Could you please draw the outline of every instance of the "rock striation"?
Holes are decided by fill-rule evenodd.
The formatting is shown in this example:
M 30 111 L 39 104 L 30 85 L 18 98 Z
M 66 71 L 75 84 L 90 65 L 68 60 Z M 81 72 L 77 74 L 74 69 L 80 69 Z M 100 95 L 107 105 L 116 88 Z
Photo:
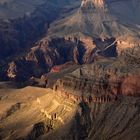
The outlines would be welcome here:
M 73 138 L 80 140 L 82 139 L 85 140 L 100 139 L 98 140 L 107 139 L 112 139 L 110 140 L 120 139 L 124 140 L 125 139 L 131 140 L 132 139 L 139 139 L 139 135 L 138 132 L 140 128 L 139 118 L 140 90 L 139 80 L 140 76 L 139 70 L 140 70 L 139 64 L 135 67 L 134 63 L 132 64 L 122 62 L 125 61 L 121 58 L 120 60 L 116 59 L 109 60 L 101 59 L 97 61 L 93 64 L 84 65 L 72 72 L 59 79 L 54 85 L 53 89 L 55 93 L 57 93 L 60 97 L 65 99 L 70 100 L 77 104 L 78 102 L 78 108 L 74 120 L 70 123 L 72 123 L 71 129 L 69 131 L 68 135 L 63 134 L 63 138 L 70 139 L 68 140 L 73 140 Z M 57 138 L 62 138 L 57 134 L 56 134 Z M 56 139 L 51 134 L 51 138 Z
M 133 68 L 135 69 L 130 68 L 131 64 L 130 66 L 126 66 L 119 64 L 121 62 L 116 62 L 119 60 L 108 60 L 102 59 L 104 60 L 99 60 L 93 64 L 81 66 L 82 67 L 69 74 L 63 77 L 62 79 L 58 80 L 54 86 L 54 90 L 57 91 L 61 90 L 60 91 L 61 94 L 67 97 L 71 97 L 75 99 L 75 101 L 82 102 L 80 101 L 85 100 L 89 102 L 105 102 L 114 101 L 118 99 L 118 97 L 123 96 L 133 96 L 135 97 L 140 96 L 140 88 L 138 80 L 140 77 L 139 68 Z

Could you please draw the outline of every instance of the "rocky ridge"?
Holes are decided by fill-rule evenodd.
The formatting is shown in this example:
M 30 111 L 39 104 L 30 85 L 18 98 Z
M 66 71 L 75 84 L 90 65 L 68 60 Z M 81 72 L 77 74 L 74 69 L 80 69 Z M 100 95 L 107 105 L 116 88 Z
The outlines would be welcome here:
M 108 0 L 104 1 L 88 0 L 84 0 L 81 5 L 75 4 L 76 9 L 72 10 L 70 9 L 70 13 L 63 16 L 48 26 L 48 30 L 46 36 L 39 40 L 34 46 L 21 56 L 15 59 L 14 58 L 12 63 L 16 63 L 18 71 L 19 71 L 17 75 L 18 79 L 24 79 L 28 79 L 33 76 L 39 77 L 43 74 L 50 72 L 55 65 L 59 65 L 64 64 L 71 61 L 77 64 L 81 64 L 90 63 L 94 62 L 95 56 L 108 57 L 115 57 L 119 56 L 127 49 L 128 49 L 140 46 L 139 37 L 139 19 L 137 16 L 133 16 L 135 18 L 135 24 L 131 23 L 132 19 L 131 19 L 133 14 L 137 14 L 133 11 L 138 11 L 139 3 L 138 1 L 132 2 L 132 0 L 126 1 L 122 0 L 118 2 L 119 1 L 110 1 Z M 124 15 L 128 11 L 128 7 L 133 5 L 128 16 Z M 7 66 L 6 69 L 9 73 L 13 73 L 9 66 Z M 23 78 L 20 72 L 25 73 L 26 77 Z M 26 69 L 29 65 L 31 66 L 29 70 Z M 117 12 L 121 12 L 119 18 Z M 117 9 L 118 5 L 120 6 L 120 9 Z M 37 72 L 33 70 L 38 69 Z M 6 76 L 6 73 L 2 74 Z M 12 77 L 7 76 L 11 79 Z M 73 7 L 73 4 L 70 6 Z M 64 8 L 62 11 L 66 9 Z
M 116 43 L 114 39 L 110 39 L 103 41 L 99 40 L 101 39 L 96 39 L 95 42 L 91 39 L 90 38 L 80 39 L 82 40 L 75 38 L 77 37 L 72 38 L 68 37 L 69 38 L 57 38 L 51 39 L 45 38 L 40 41 L 36 45 L 35 47 L 31 48 L 31 50 L 25 57 L 18 59 L 14 62 L 11 62 L 9 65 L 8 71 L 7 71 L 9 79 L 13 77 L 9 76 L 13 73 L 14 66 L 13 68 L 11 67 L 13 63 L 15 63 L 17 68 L 17 77 L 22 77 L 22 75 L 20 75 L 21 71 L 27 75 L 28 75 L 26 79 L 27 79 L 32 76 L 39 77 L 43 74 L 51 71 L 51 70 L 55 65 L 59 65 L 64 64 L 68 62 L 73 62 L 73 64 L 83 64 L 90 63 L 94 62 L 94 58 L 99 55 L 103 55 L 105 57 L 115 57 L 117 56 Z M 28 66 L 29 65 L 30 65 L 30 69 L 26 70 Z M 35 69 L 39 69 L 36 72 Z M 97 43 L 100 42 L 100 45 Z
M 75 121 L 72 122 L 72 127 L 69 131 L 69 139 L 73 140 L 73 137 L 79 140 L 100 139 L 98 140 L 105 139 L 109 139 L 113 140 L 118 139 L 139 139 L 139 135 L 138 133 L 140 126 L 138 122 L 140 116 L 139 111 L 140 92 L 139 80 L 140 76 L 139 69 L 139 63 L 137 68 L 132 69 L 131 64 L 123 66 L 125 65 L 117 62 L 119 60 L 109 60 L 101 59 L 92 64 L 84 65 L 72 72 L 59 79 L 54 85 L 53 90 L 59 94 L 62 97 L 66 99 L 73 100 L 73 102 L 78 103 L 79 108 L 75 116 Z M 57 135 L 59 138 L 59 134 L 56 134 L 54 138 L 52 135 L 49 137 L 54 139 Z M 64 135 L 65 139 L 68 137 Z

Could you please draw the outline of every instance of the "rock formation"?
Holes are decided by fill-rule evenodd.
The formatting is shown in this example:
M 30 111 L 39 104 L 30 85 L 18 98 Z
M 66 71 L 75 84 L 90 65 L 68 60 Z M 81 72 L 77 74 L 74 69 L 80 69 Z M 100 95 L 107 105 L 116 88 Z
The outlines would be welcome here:
M 0 44 L 5 45 L 6 41 L 9 45 L 4 48 L 0 46 L 0 58 L 4 58 L 0 63 L 4 76 L 21 84 L 25 83 L 28 87 L 21 89 L 11 89 L 4 89 L 5 86 L 8 87 L 4 82 L 0 88 L 0 105 L 2 106 L 0 112 L 0 139 L 25 139 L 29 140 L 33 139 L 64 140 L 119 140 L 139 140 L 140 136 L 140 86 L 139 82 L 140 76 L 140 25 L 140 19 L 138 15 L 140 7 L 140 0 L 82 0 L 81 6 L 78 0 L 74 0 L 70 1 L 62 0 L 62 2 L 49 0 L 41 9 L 36 11 L 33 15 L 28 13 L 26 16 L 15 20 L 2 21 L 2 27 L 0 23 Z M 46 34 L 35 43 L 33 43 L 43 32 L 45 28 Z M 41 89 L 33 87 L 29 87 L 29 85 L 45 87 Z M 21 43 L 27 50 L 19 48 Z M 13 54 L 2 54 L 1 51 Z M 13 53 L 18 50 L 19 54 Z M 4 32 L 7 32 L 5 39 Z M 20 37 L 16 40 L 13 40 L 17 37 Z M 3 30 L 1 32 L 1 26 Z M 0 76 L 2 75 L 0 70 Z
M 86 7 L 88 4 L 90 6 L 91 5 L 95 6 L 97 8 L 104 8 L 105 3 L 104 0 L 82 0 L 81 7 Z
M 21 72 L 25 71 L 28 75 L 26 79 L 27 79 L 32 76 L 39 77 L 43 74 L 52 71 L 56 69 L 57 65 L 62 65 L 62 68 L 62 69 L 66 68 L 66 66 L 64 66 L 70 62 L 72 63 L 71 66 L 77 64 L 81 64 L 92 63 L 95 61 L 95 57 L 99 55 L 101 55 L 105 57 L 115 57 L 117 56 L 116 43 L 114 43 L 114 39 L 109 39 L 102 41 L 100 39 L 96 39 L 94 42 L 91 38 L 84 38 L 78 39 L 75 37 L 71 37 L 73 38 L 56 38 L 52 39 L 44 38 L 37 43 L 29 52 L 25 57 L 21 57 L 16 60 L 17 74 L 18 72 L 19 77 L 23 77 Z M 8 71 L 10 71 L 10 66 Z M 30 68 L 27 67 L 30 65 Z M 97 43 L 100 42 L 99 44 Z M 61 67 L 61 66 L 57 66 L 60 67 Z
M 109 139 L 113 140 L 118 139 L 126 139 L 130 140 L 134 138 L 139 140 L 139 134 L 135 131 L 138 131 L 140 127 L 140 124 L 136 121 L 139 120 L 139 115 L 140 89 L 139 80 L 140 76 L 139 69 L 140 71 L 139 63 L 136 65 L 128 62 L 121 58 L 119 59 L 99 59 L 93 64 L 81 66 L 81 67 L 59 79 L 54 85 L 53 90 L 57 94 L 62 98 L 73 101 L 74 103 L 78 103 L 78 108 L 74 120 L 67 136 L 64 133 L 63 138 L 71 140 L 76 139 L 80 140 L 91 139 Z M 61 139 L 58 133 L 54 135 Z M 55 139 L 51 134 L 49 137 Z M 137 122 L 137 126 L 136 124 L 132 122 Z
M 54 89 L 55 91 L 60 90 L 62 95 L 66 93 L 69 94 L 65 96 L 75 96 L 75 100 L 77 97 L 81 99 L 78 101 L 82 101 L 82 96 L 83 97 L 84 97 L 88 100 L 90 96 L 92 102 L 93 101 L 98 102 L 115 101 L 119 96 L 140 96 L 140 91 L 139 93 L 140 88 L 138 80 L 140 78 L 139 67 L 139 63 L 135 68 L 135 64 L 133 64 L 133 66 L 135 70 L 131 71 L 132 70 L 131 68 L 132 64 L 120 64 L 120 61 L 125 61 L 121 59 L 119 60 L 111 59 L 113 60 L 99 60 L 93 64 L 83 66 L 70 74 L 67 75 L 63 78 L 57 81 L 55 85 L 54 84 Z
M 17 67 L 15 63 L 16 62 L 11 62 L 9 65 L 9 70 L 8 68 L 7 73 L 8 77 L 13 79 L 16 78 L 17 72 Z
M 9 31 L 7 35 L 9 34 L 13 34 L 14 38 L 20 37 L 19 39 L 13 43 L 9 43 L 13 46 L 8 45 L 8 49 L 7 47 L 0 47 L 1 52 L 4 52 L 0 56 L 4 58 L 12 52 L 12 56 L 8 59 L 8 62 L 5 62 L 5 59 L 0 63 L 4 69 L 7 69 L 7 63 L 14 61 L 17 63 L 23 61 L 22 69 L 19 73 L 19 77 L 22 70 L 28 73 L 27 79 L 32 76 L 39 77 L 43 74 L 50 72 L 53 67 L 59 65 L 66 63 L 71 61 L 77 64 L 81 64 L 90 63 L 94 62 L 96 57 L 115 57 L 122 54 L 126 49 L 140 46 L 139 37 L 139 25 L 139 18 L 135 19 L 136 25 L 132 24 L 130 20 L 133 17 L 129 17 L 134 14 L 134 7 L 136 7 L 138 11 L 139 3 L 138 1 L 132 3 L 133 7 L 130 10 L 130 14 L 127 16 L 122 13 L 128 13 L 127 6 L 131 4 L 126 1 L 118 1 L 88 0 L 83 0 L 80 8 L 79 1 L 70 3 L 72 7 L 76 7 L 74 10 L 70 8 L 65 8 L 65 7 L 69 2 L 64 1 L 61 6 L 59 2 L 56 3 L 60 6 L 50 13 L 58 10 L 58 13 L 64 11 L 60 7 L 62 6 L 66 10 L 74 11 L 66 17 L 62 17 L 55 22 L 52 21 L 58 16 L 53 14 L 46 19 L 44 14 L 40 19 L 40 13 L 35 10 L 35 14 L 28 17 L 24 17 L 24 19 L 15 19 L 14 23 L 11 23 L 11 21 L 2 21 L 2 33 L 0 42 L 5 42 L 2 37 L 7 38 L 3 36 L 6 27 L 8 26 Z M 44 26 L 48 23 L 49 20 L 49 23 L 53 22 L 53 23 L 47 26 L 47 35 L 38 41 L 32 48 L 27 51 L 23 48 L 22 50 L 24 50 L 23 54 L 20 53 L 13 56 L 13 52 L 22 51 L 18 46 L 22 46 L 26 47 L 32 42 L 41 35 L 44 30 Z M 32 33 L 28 33 L 29 30 L 27 25 L 35 26 L 32 22 L 37 24 L 38 28 L 34 27 L 42 32 L 38 34 Z M 25 34 L 21 38 L 18 34 L 22 35 L 21 32 Z M 120 17 L 114 13 L 120 12 Z M 48 15 L 50 11 L 43 11 Z M 17 71 L 21 70 L 17 64 Z M 121 10 L 116 9 L 118 4 Z M 31 65 L 30 69 L 28 69 L 27 65 Z M 130 24 L 129 28 L 126 22 Z M 20 28 L 20 32 L 16 31 Z M 44 21 L 43 23 L 38 22 L 40 21 Z M 122 4 L 125 3 L 126 7 Z M 34 34 L 35 38 L 31 35 Z M 128 17 L 128 20 L 124 18 Z M 6 46 L 4 43 L 0 43 Z M 0 71 L 0 73 L 6 73 Z M 22 40 L 22 42 L 18 41 L 19 40 Z M 6 50 L 7 54 L 4 53 Z M 13 29 L 11 32 L 11 28 Z M 24 32 L 24 28 L 26 29 Z M 35 30 L 35 32 L 39 32 Z

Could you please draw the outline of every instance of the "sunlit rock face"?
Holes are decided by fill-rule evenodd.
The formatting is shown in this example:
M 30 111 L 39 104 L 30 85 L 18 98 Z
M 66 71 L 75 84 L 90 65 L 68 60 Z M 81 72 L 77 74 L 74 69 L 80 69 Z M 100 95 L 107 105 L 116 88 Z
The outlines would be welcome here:
M 81 37 L 82 35 L 87 36 L 89 36 L 95 38 L 101 38 L 105 39 L 110 38 L 115 38 L 120 41 L 122 40 L 126 42 L 134 43 L 139 42 L 139 28 L 140 20 L 137 13 L 138 12 L 140 8 L 139 9 L 140 2 L 137 0 L 135 0 L 135 2 L 132 0 L 127 1 L 125 0 L 114 1 L 110 0 L 102 1 L 104 0 L 83 0 L 80 7 L 76 10 L 69 16 L 63 18 L 58 21 L 50 26 L 49 33 L 50 36 L 66 36 L 68 35 Z
M 103 7 L 104 5 L 104 0 L 93 0 L 93 3 L 99 7 Z
M 91 5 L 96 7 L 94 8 L 103 8 L 105 4 L 104 1 L 105 0 L 83 0 L 81 4 L 81 7 L 90 6 Z
M 75 103 L 79 105 L 73 121 L 72 122 L 72 127 L 69 131 L 69 138 L 64 133 L 64 137 L 70 139 L 68 140 L 73 140 L 73 136 L 79 140 L 84 139 L 88 140 L 97 139 L 101 140 L 102 138 L 114 140 L 119 139 L 126 139 L 130 140 L 134 138 L 139 139 L 139 134 L 135 131 L 138 131 L 140 127 L 139 119 L 140 119 L 139 115 L 140 93 L 140 87 L 139 82 L 140 74 L 139 69 L 140 71 L 139 62 L 136 66 L 134 63 L 129 64 L 128 61 L 125 61 L 121 58 L 120 60 L 114 59 L 106 59 L 98 58 L 94 64 L 90 64 L 81 66 L 72 72 L 65 75 L 61 78 L 54 84 L 53 91 L 57 93 L 60 97 L 66 100 L 70 100 Z M 50 137 L 56 139 L 51 134 Z
M 15 62 L 11 62 L 9 65 L 9 70 L 8 68 L 7 73 L 8 77 L 14 79 L 16 77 L 17 69 Z

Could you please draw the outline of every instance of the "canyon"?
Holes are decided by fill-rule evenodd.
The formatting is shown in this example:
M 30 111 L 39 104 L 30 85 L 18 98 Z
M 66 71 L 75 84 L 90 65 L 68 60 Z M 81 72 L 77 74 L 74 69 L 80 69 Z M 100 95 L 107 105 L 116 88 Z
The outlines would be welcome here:
M 45 0 L 23 0 L 19 1 L 15 0 L 2 0 L 0 3 L 0 140 L 84 140 L 139 140 L 140 134 L 140 86 L 139 82 L 140 76 L 140 17 L 138 13 L 140 12 L 140 0 Z
M 1 123 L 0 136 L 4 139 L 41 139 L 39 140 L 48 139 L 52 140 L 63 139 L 67 139 L 71 140 L 76 139 L 80 140 L 91 139 L 120 139 L 124 140 L 139 139 L 139 133 L 140 125 L 139 121 L 140 117 L 140 89 L 139 80 L 140 74 L 139 65 L 134 65 L 134 63 L 125 63 L 123 59 L 119 60 L 114 58 L 110 59 L 101 58 L 92 64 L 78 65 L 76 66 L 72 65 L 60 71 L 52 71 L 47 79 L 47 85 L 53 76 L 55 79 L 53 83 L 49 85 L 50 88 L 27 87 L 18 89 L 9 85 L 8 89 L 4 89 L 5 83 L 1 84 L 0 95 L 1 102 L 0 103 L 0 107 L 5 106 L 1 112 L 0 119 Z
M 57 19 L 49 25 L 46 35 L 37 42 L 25 53 L 21 55 L 15 59 L 11 62 L 9 61 L 9 65 L 11 65 L 10 63 L 15 63 L 17 70 L 17 79 L 22 79 L 27 80 L 33 76 L 40 78 L 42 74 L 50 72 L 51 68 L 57 65 L 64 64 L 71 61 L 77 64 L 83 64 L 90 63 L 94 62 L 95 56 L 112 57 L 119 57 L 125 50 L 140 46 L 139 36 L 139 26 L 140 20 L 135 11 L 139 10 L 139 2 L 136 0 L 133 2 L 132 0 L 126 1 L 122 0 L 117 2 L 118 1 L 105 0 L 107 1 L 101 1 L 87 0 L 82 2 L 81 6 L 79 0 L 75 6 L 76 8 L 71 10 L 67 13 Z M 12 73 L 11 67 L 7 65 L 5 67 L 5 72 L 2 74 L 5 75 L 5 79 L 11 79 L 7 74 L 7 72 Z M 133 5 L 129 12 L 128 9 L 131 4 Z M 21 75 L 25 72 L 25 78 Z M 128 12 L 128 16 L 124 15 Z M 27 69 L 30 64 L 30 69 Z M 39 69 L 35 72 L 34 69 Z M 118 11 L 120 16 L 118 18 Z M 117 9 L 118 4 L 119 8 Z

